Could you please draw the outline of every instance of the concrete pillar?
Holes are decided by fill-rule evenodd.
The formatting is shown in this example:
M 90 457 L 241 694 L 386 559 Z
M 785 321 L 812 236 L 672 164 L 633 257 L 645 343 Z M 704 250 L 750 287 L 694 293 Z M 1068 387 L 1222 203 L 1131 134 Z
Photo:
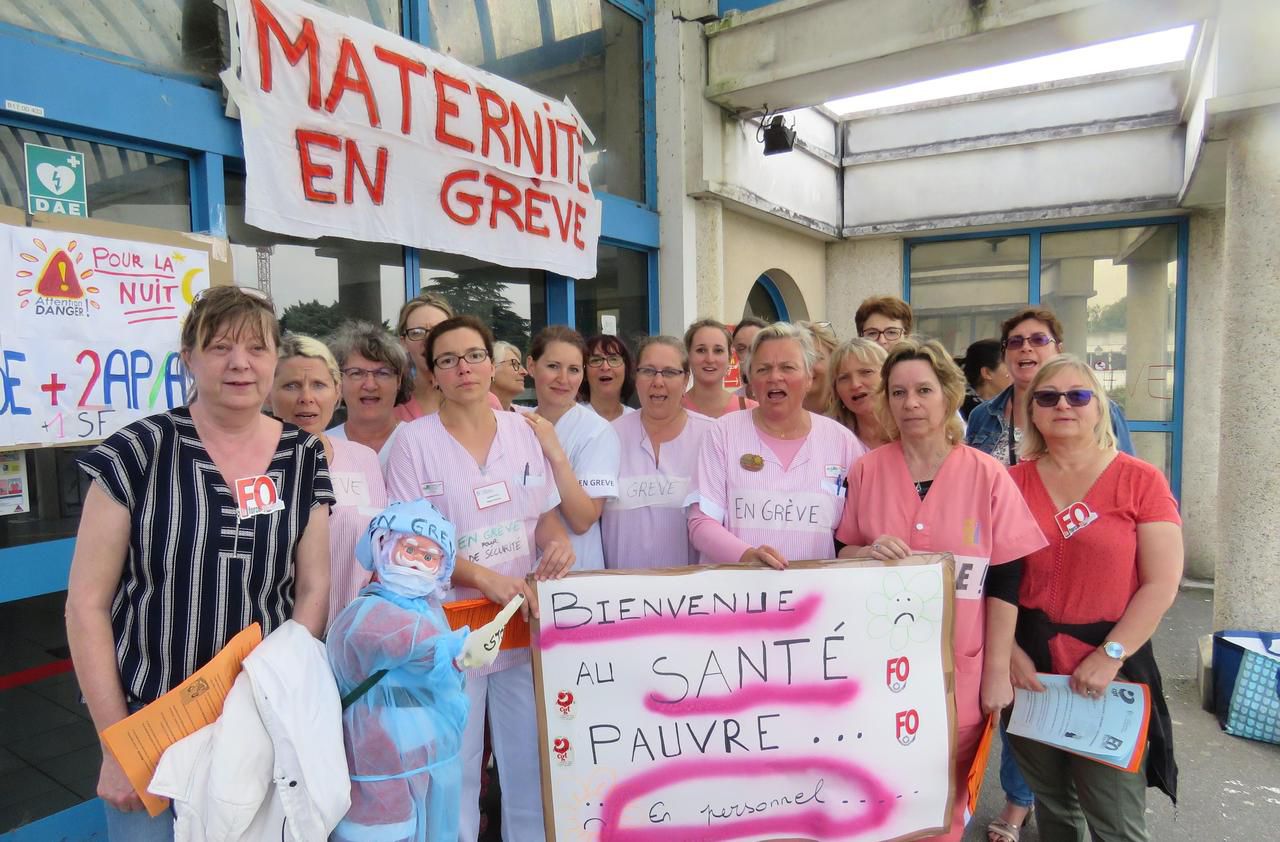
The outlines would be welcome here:
M 1160 259 L 1132 260 L 1127 266 L 1126 315 L 1126 387 L 1125 414 L 1128 419 L 1163 420 L 1171 417 L 1171 402 L 1172 361 L 1167 350 L 1173 325 L 1169 317 L 1168 262 Z M 1138 434 L 1134 436 L 1135 454 L 1143 460 L 1167 468 L 1167 443 L 1165 435 L 1151 436 Z
M 1280 240 L 1280 109 L 1269 108 L 1244 113 L 1226 125 L 1228 142 L 1225 230 L 1226 278 L 1221 339 L 1226 347 L 1247 349 L 1247 365 L 1258 367 L 1253 376 L 1240 369 L 1222 380 L 1221 455 L 1218 491 L 1223 552 L 1217 570 L 1214 615 L 1214 628 L 1280 629 L 1280 566 L 1275 555 L 1280 543 L 1280 475 L 1275 432 L 1280 428 L 1280 391 L 1270 387 L 1267 372 L 1280 356 L 1280 258 L 1275 247 Z
M 344 250 L 337 254 L 338 272 L 338 300 L 343 312 L 353 318 L 364 319 L 377 324 L 382 321 L 381 292 L 381 263 L 376 258 L 363 254 L 352 254 Z
M 861 302 L 868 297 L 886 295 L 903 296 L 903 241 L 899 238 L 876 238 L 841 241 L 827 245 L 826 314 L 817 316 L 832 322 L 834 330 L 842 340 L 854 337 L 856 333 L 854 315 Z
M 1057 261 L 1056 279 L 1051 297 L 1042 286 L 1042 302 L 1052 310 L 1062 324 L 1064 340 L 1063 350 L 1086 359 L 1089 350 L 1088 321 L 1088 305 L 1094 293 L 1094 268 L 1092 258 L 1065 258 Z
M 1178 292 L 1186 297 L 1186 309 L 1195 316 L 1187 320 L 1182 350 L 1187 375 L 1184 382 L 1181 505 L 1186 553 L 1186 576 L 1198 579 L 1212 579 L 1221 555 L 1218 490 L 1220 447 L 1220 423 L 1224 340 L 1222 296 L 1226 280 L 1223 265 L 1224 212 L 1220 209 L 1196 214 L 1190 220 L 1189 262 L 1187 288 Z
M 700 251 L 697 238 L 696 201 L 688 196 L 697 186 L 702 165 L 703 123 L 706 104 L 701 92 L 705 77 L 705 46 L 699 24 L 682 20 L 679 0 L 658 0 L 654 19 L 656 95 L 657 173 L 659 221 L 659 271 L 660 327 L 663 333 L 681 336 L 686 325 L 698 317 L 696 258 Z
M 723 320 L 727 318 L 735 322 L 741 313 L 725 314 L 724 275 L 724 214 L 722 202 L 714 199 L 700 199 L 693 202 L 697 249 L 695 260 L 696 284 L 696 318 L 709 317 Z

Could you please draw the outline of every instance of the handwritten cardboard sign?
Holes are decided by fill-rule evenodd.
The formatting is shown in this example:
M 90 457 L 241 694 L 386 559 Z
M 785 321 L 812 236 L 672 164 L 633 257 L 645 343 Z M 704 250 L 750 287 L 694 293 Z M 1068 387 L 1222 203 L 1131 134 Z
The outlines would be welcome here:
M 620 842 L 800 838 L 827 840 L 907 839 L 938 832 L 947 825 L 953 792 L 954 710 L 950 629 L 954 594 L 951 556 L 917 556 L 891 568 L 871 562 L 800 563 L 785 572 L 735 566 L 585 573 L 537 584 L 541 618 L 535 629 L 534 657 L 547 837 L 559 840 L 616 840 Z
M 592 193 L 588 172 L 597 153 L 585 150 L 592 133 L 571 103 L 555 101 L 511 81 L 471 67 L 373 25 L 297 0 L 235 0 L 233 6 L 239 41 L 235 64 L 222 78 L 240 112 L 247 174 L 246 220 L 256 227 L 302 237 L 337 236 L 459 253 L 508 266 L 545 269 L 577 278 L 594 278 L 602 207 Z
M 180 327 L 194 297 L 210 285 L 215 262 L 209 244 L 189 235 L 77 220 L 72 228 L 0 224 L 0 298 L 6 315 L 0 330 L 0 447 L 77 444 L 100 440 L 131 421 L 186 403 L 187 382 L 178 354 Z

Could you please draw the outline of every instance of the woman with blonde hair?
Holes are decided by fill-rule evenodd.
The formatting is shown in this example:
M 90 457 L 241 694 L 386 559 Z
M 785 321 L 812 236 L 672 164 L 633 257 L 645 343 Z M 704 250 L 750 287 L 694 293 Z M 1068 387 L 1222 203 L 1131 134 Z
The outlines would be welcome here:
M 1181 524 L 1176 502 L 1162 473 L 1153 466 L 1118 450 L 1108 397 L 1088 364 L 1071 355 L 1060 355 L 1043 363 L 1027 390 L 1024 409 L 1028 423 L 1011 477 L 1050 543 L 1029 555 L 1021 584 L 1012 672 L 1014 686 L 1031 691 L 1044 691 L 1036 672 L 1070 676 L 1069 688 L 1086 699 L 1100 699 L 1114 679 L 1143 683 L 1149 687 L 1152 705 L 1144 771 L 1129 773 L 1012 735 L 1009 739 L 1017 762 L 1034 793 L 1040 838 L 1049 842 L 1093 837 L 1122 840 L 1145 840 L 1146 788 L 1153 785 L 1175 799 L 1177 770 L 1173 756 L 1172 725 L 1150 639 L 1177 594 L 1184 562 Z
M 757 407 L 757 402 L 742 395 L 736 395 L 724 387 L 724 380 L 729 368 L 732 335 L 725 325 L 714 319 L 707 318 L 696 321 L 689 326 L 684 335 L 684 343 L 689 357 L 693 384 L 682 400 L 685 408 L 711 418 L 718 418 L 730 412 Z
M 827 411 L 827 382 L 830 358 L 840 343 L 829 321 L 802 321 L 795 322 L 797 327 L 809 332 L 816 354 L 814 369 L 814 383 L 804 402 L 805 410 L 821 414 Z
M 326 435 L 325 430 L 331 421 L 341 395 L 341 374 L 337 363 L 327 346 L 313 337 L 297 334 L 286 334 L 281 343 L 270 400 L 272 414 L 282 421 L 294 424 L 319 439 L 324 449 L 336 502 L 331 510 L 329 535 L 330 581 L 328 618 L 330 623 L 370 580 L 370 574 L 355 558 L 354 547 L 367 528 L 373 513 L 387 506 L 387 496 L 377 453 L 358 442 Z
M 825 413 L 851 431 L 870 450 L 885 444 L 890 440 L 877 413 L 881 383 L 881 368 L 887 356 L 885 350 L 876 342 L 860 338 L 854 338 L 840 345 L 831 356 L 825 390 L 827 403 Z
M 433 292 L 423 292 L 405 303 L 401 308 L 398 319 L 396 332 L 409 358 L 411 379 L 408 399 L 395 408 L 395 415 L 401 421 L 407 422 L 438 411 L 442 397 L 436 387 L 430 368 L 422 357 L 426 338 L 432 328 L 455 315 L 453 308 L 445 298 Z
M 802 402 L 811 389 L 816 354 L 809 331 L 781 321 L 759 331 L 749 355 L 749 383 L 761 404 L 749 411 L 732 412 L 717 420 L 703 436 L 690 502 L 688 533 L 702 563 L 760 562 L 782 570 L 792 560 L 821 560 L 834 558 L 836 548 L 832 531 L 841 514 L 844 476 L 866 451 L 853 435 L 836 422 L 806 410 Z M 767 500 L 781 494 L 794 504 L 814 513 L 801 523 L 773 517 Z
M 959 841 L 964 831 L 968 777 L 987 716 L 1013 702 L 1010 665 L 1020 574 L 1024 557 L 1045 545 L 1045 539 L 1005 468 L 993 458 L 963 444 L 963 426 L 956 411 L 964 397 L 964 378 L 941 343 L 905 338 L 892 345 L 882 369 L 883 387 L 877 398 L 890 443 L 869 453 L 850 470 L 844 513 L 835 537 L 845 545 L 839 556 L 891 561 L 919 553 L 951 552 L 956 560 L 953 638 L 957 719 L 955 780 L 957 788 L 949 831 L 935 838 Z

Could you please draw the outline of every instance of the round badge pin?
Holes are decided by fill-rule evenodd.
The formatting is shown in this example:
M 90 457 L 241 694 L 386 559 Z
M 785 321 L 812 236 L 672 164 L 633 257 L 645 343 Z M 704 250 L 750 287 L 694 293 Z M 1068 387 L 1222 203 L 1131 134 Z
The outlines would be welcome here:
M 763 457 L 756 454 L 744 454 L 740 460 L 741 467 L 748 471 L 757 472 L 763 469 L 764 463 Z

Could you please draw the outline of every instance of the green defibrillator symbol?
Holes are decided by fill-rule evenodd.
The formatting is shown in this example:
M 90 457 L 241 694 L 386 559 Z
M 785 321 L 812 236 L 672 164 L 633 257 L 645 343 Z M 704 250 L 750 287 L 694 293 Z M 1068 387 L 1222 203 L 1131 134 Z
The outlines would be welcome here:
M 28 213 L 54 213 L 87 218 L 88 212 L 84 153 L 26 143 L 25 150 Z

